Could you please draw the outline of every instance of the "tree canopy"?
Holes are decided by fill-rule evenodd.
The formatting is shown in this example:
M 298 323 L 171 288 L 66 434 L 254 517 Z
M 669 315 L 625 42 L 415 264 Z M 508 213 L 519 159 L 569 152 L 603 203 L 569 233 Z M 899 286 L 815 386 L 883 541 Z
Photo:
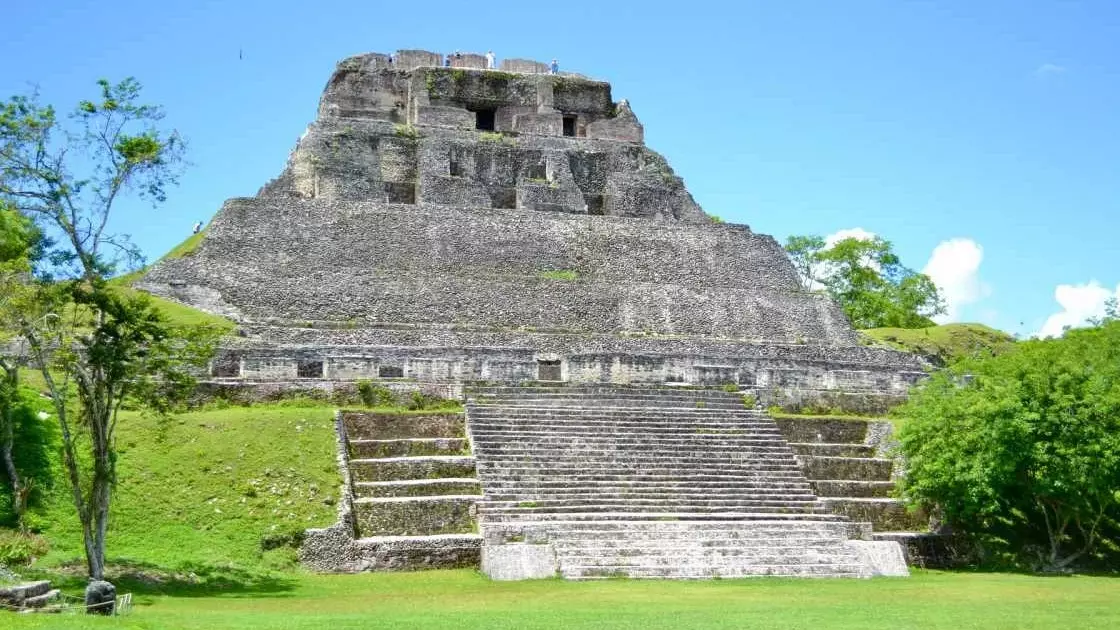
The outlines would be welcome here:
M 792 236 L 787 241 L 785 248 L 806 290 L 823 290 L 839 303 L 854 327 L 862 329 L 887 327 L 900 328 L 920 328 L 934 325 L 932 317 L 945 312 L 944 304 L 933 281 L 927 276 L 905 267 L 889 242 L 879 237 L 868 239 L 847 238 L 829 246 L 820 236 Z
M 908 462 L 908 472 L 900 487 L 911 503 L 939 510 L 954 529 L 977 536 L 988 549 L 1042 568 L 1059 569 L 1097 554 L 1117 553 L 1116 535 L 1120 534 L 1120 321 L 1112 320 L 1093 328 L 1067 331 L 1063 338 L 1025 341 L 999 356 L 964 361 L 931 376 L 896 413 L 905 420 L 900 436 L 901 449 Z

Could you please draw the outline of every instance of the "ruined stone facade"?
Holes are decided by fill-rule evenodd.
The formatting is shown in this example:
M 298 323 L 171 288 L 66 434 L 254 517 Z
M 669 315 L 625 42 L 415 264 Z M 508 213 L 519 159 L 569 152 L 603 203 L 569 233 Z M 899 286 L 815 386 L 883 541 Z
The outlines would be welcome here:
M 922 363 L 910 355 L 862 347 L 840 309 L 826 297 L 803 291 L 778 242 L 747 227 L 714 222 L 701 210 L 663 157 L 643 144 L 643 127 L 626 101 L 615 101 L 609 84 L 576 75 L 549 74 L 544 63 L 508 59 L 499 70 L 486 70 L 483 57 L 464 53 L 445 68 L 442 56 L 424 50 L 355 56 L 339 63 L 322 96 L 317 119 L 301 138 L 283 172 L 252 198 L 230 199 L 216 215 L 198 249 L 186 257 L 159 263 L 137 284 L 142 289 L 235 319 L 241 327 L 211 366 L 214 380 L 232 383 L 303 382 L 309 385 L 363 379 L 452 384 L 468 381 L 546 381 L 714 385 L 734 383 L 768 401 L 827 399 L 831 407 L 882 407 L 922 374 Z

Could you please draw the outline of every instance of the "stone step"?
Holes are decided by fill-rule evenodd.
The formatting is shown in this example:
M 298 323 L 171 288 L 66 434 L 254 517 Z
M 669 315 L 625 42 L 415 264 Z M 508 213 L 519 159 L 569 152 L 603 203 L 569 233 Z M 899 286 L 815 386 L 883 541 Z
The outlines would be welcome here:
M 713 504 L 664 501 L 646 504 L 633 502 L 584 502 L 567 505 L 535 506 L 532 500 L 511 506 L 491 506 L 485 503 L 480 504 L 478 508 L 479 516 L 508 515 L 531 516 L 535 514 L 544 515 L 552 515 L 568 513 L 654 513 L 725 514 L 729 513 L 776 514 L 829 514 L 834 513 L 827 508 L 814 502 L 765 505 L 747 501 L 722 505 Z
M 519 428 L 514 426 L 472 427 L 471 432 L 474 443 L 480 442 L 483 437 L 489 442 L 505 439 L 537 439 L 555 437 L 564 437 L 572 439 L 593 439 L 609 436 L 632 439 L 641 437 L 658 438 L 668 437 L 681 439 L 689 437 L 709 435 L 715 438 L 726 439 L 737 438 L 783 445 L 787 444 L 779 433 L 757 430 L 748 430 L 731 427 L 704 427 L 700 430 L 681 430 L 677 428 L 670 429 L 655 427 L 628 427 L 624 430 L 618 427 L 596 427 L 592 426 L 562 427 L 551 428 L 546 425 L 538 425 L 534 427 Z
M 574 444 L 586 448 L 595 447 L 621 450 L 626 449 L 663 448 L 673 449 L 690 446 L 705 448 L 753 448 L 763 450 L 779 449 L 785 452 L 792 452 L 784 441 L 770 436 L 760 439 L 748 439 L 735 435 L 723 435 L 687 433 L 681 436 L 663 435 L 617 435 L 601 434 L 575 439 L 569 435 L 552 435 L 536 436 L 531 439 L 523 433 L 515 435 L 511 433 L 507 436 L 503 435 L 488 440 L 484 443 L 474 445 L 475 450 L 500 449 L 531 446 L 535 448 L 567 447 Z
M 911 512 L 898 500 L 887 498 L 853 498 L 821 497 L 821 503 L 834 513 L 843 515 L 854 521 L 865 521 L 871 523 L 875 531 L 925 531 L 929 529 L 929 516 L 921 511 Z
M 880 458 L 824 457 L 803 457 L 803 469 L 806 477 L 812 480 L 820 479 L 827 480 L 890 481 L 894 463 L 892 459 Z
M 723 417 L 752 421 L 774 421 L 768 416 L 749 409 L 724 409 L 716 407 L 687 407 L 683 408 L 663 407 L 590 407 L 568 406 L 564 407 L 550 406 L 533 407 L 529 405 L 493 406 L 467 405 L 468 417 L 476 418 L 543 416 L 561 418 L 566 417 L 601 416 L 609 418 L 635 416 L 658 418 L 700 418 Z
M 377 440 L 367 439 L 349 440 L 349 453 L 352 458 L 359 459 L 433 455 L 470 455 L 470 449 L 468 440 L 464 438 L 414 438 L 412 439 L 399 439 Z
M 748 472 L 759 473 L 764 472 L 787 473 L 800 477 L 800 470 L 796 461 L 776 459 L 710 460 L 698 461 L 694 459 L 667 456 L 663 459 L 653 458 L 641 461 L 583 458 L 520 460 L 513 458 L 504 459 L 489 457 L 476 465 L 480 475 L 508 472 L 537 472 L 544 474 L 564 475 L 583 472 L 611 472 L 621 474 L 643 471 L 648 472 L 656 471 L 682 473 L 725 473 Z M 364 462 L 382 462 L 387 460 L 358 460 Z M 431 478 L 422 475 L 401 478 Z M 388 479 L 368 479 L 373 480 L 392 480 Z
M 799 455 L 868 458 L 874 456 L 875 450 L 872 446 L 856 444 L 803 443 L 788 443 L 792 450 Z
M 581 465 L 586 462 L 592 462 L 628 467 L 647 465 L 664 466 L 683 465 L 711 467 L 771 465 L 783 468 L 801 466 L 793 454 L 773 452 L 763 453 L 726 451 L 714 453 L 687 450 L 634 452 L 573 449 L 568 451 L 550 450 L 532 450 L 517 452 L 489 452 L 483 458 L 483 465 L 510 465 L 529 462 L 548 465 L 561 464 L 574 464 Z
M 755 577 L 805 577 L 862 578 L 867 576 L 862 566 L 856 563 L 842 564 L 831 564 L 806 565 L 794 564 L 754 565 L 727 567 L 699 567 L 691 569 L 684 567 L 680 568 L 666 567 L 650 568 L 608 567 L 588 567 L 574 566 L 562 567 L 560 573 L 565 579 L 578 580 L 611 579 L 623 577 L 631 579 L 646 579 L 705 580 L 715 578 L 729 579 Z
M 794 454 L 786 447 L 778 444 L 764 445 L 751 444 L 745 445 L 706 445 L 693 442 L 680 442 L 673 446 L 658 446 L 646 445 L 640 448 L 603 444 L 587 444 L 570 440 L 566 443 L 556 443 L 543 445 L 534 441 L 510 442 L 498 444 L 488 444 L 475 450 L 477 456 L 489 458 L 523 455 L 540 456 L 620 456 L 640 454 L 654 455 L 675 453 L 680 454 L 689 453 L 696 457 L 702 457 L 709 453 L 724 457 L 735 455 L 744 458 L 753 458 L 779 457 L 783 459 L 794 459 Z
M 50 581 L 43 580 L 23 583 L 7 586 L 0 586 L 0 603 L 8 603 L 14 605 L 19 605 L 27 599 L 37 597 L 47 593 L 51 590 L 50 585 Z
M 774 421 L 788 441 L 798 443 L 834 443 L 864 444 L 868 431 L 868 421 L 859 419 L 835 418 L 787 418 L 777 417 Z
M 474 495 L 447 495 L 436 497 L 424 497 L 360 498 L 354 500 L 354 514 L 360 537 L 383 536 L 406 536 L 473 533 L 474 527 L 473 513 L 475 504 L 483 497 Z
M 813 480 L 809 482 L 818 496 L 840 497 L 889 497 L 895 486 L 893 481 L 832 480 L 831 480 Z
M 776 520 L 791 519 L 848 522 L 845 517 L 832 513 L 809 513 L 723 512 L 716 513 L 706 512 L 568 512 L 548 513 L 529 510 L 524 514 L 490 513 L 483 515 L 487 522 L 520 521 L 576 521 L 580 520 L 591 521 L 665 521 L 718 520 L 750 522 L 769 519 Z
M 358 459 L 350 460 L 350 470 L 353 481 L 390 481 L 423 479 L 476 477 L 475 457 L 465 456 L 422 456 L 418 457 L 384 458 L 378 459 Z
M 554 400 L 586 405 L 595 405 L 619 401 L 638 401 L 665 405 L 705 403 L 735 405 L 739 408 L 745 408 L 743 396 L 738 394 L 682 392 L 637 392 L 613 391 L 553 392 L 540 390 L 512 392 L 479 392 L 467 390 L 464 395 L 469 404 L 515 404 L 522 401 L 549 401 Z
M 486 500 L 491 502 L 510 501 L 557 501 L 584 500 L 591 498 L 605 500 L 624 499 L 647 500 L 673 499 L 680 500 L 687 499 L 708 500 L 731 499 L 749 499 L 761 501 L 816 501 L 816 495 L 809 492 L 779 492 L 734 490 L 701 492 L 687 489 L 676 489 L 657 492 L 644 490 L 617 492 L 607 492 L 599 490 L 589 490 L 585 492 L 574 492 L 559 488 L 550 492 L 531 491 L 523 488 L 521 492 L 486 493 Z
M 663 482 L 684 482 L 689 480 L 704 481 L 718 481 L 759 483 L 772 480 L 783 483 L 788 482 L 803 482 L 803 476 L 795 472 L 781 473 L 751 474 L 741 471 L 721 474 L 717 472 L 662 473 L 644 472 L 621 474 L 616 471 L 600 472 L 584 472 L 566 474 L 563 479 L 574 485 L 583 482 L 626 482 L 630 481 Z M 484 488 L 490 487 L 492 483 L 509 485 L 534 484 L 538 486 L 543 482 L 547 482 L 560 480 L 554 475 L 535 468 L 526 472 L 522 470 L 516 471 L 505 471 L 501 474 L 490 472 L 481 476 Z
M 61 600 L 61 591 L 58 589 L 51 589 L 44 593 L 39 595 L 28 597 L 22 601 L 23 608 L 35 609 L 44 608 L 57 600 Z
M 465 436 L 465 417 L 463 413 L 424 413 L 420 414 L 380 413 L 348 410 L 342 412 L 342 422 L 349 440 L 364 439 L 400 439 L 461 437 Z
M 619 521 L 587 519 L 566 521 L 562 519 L 536 522 L 526 521 L 515 523 L 486 523 L 483 527 L 483 534 L 518 532 L 538 530 L 553 538 L 600 540 L 608 539 L 623 540 L 666 539 L 694 541 L 701 537 L 705 539 L 714 537 L 763 538 L 771 537 L 786 538 L 791 535 L 804 536 L 832 536 L 840 540 L 845 540 L 849 523 L 843 519 L 832 518 L 822 519 L 815 517 L 810 519 L 789 517 L 762 520 L 720 519 L 694 519 L 673 521 L 649 519 Z
M 613 392 L 651 395 L 709 395 L 715 397 L 735 397 L 739 395 L 714 388 L 690 386 L 623 384 L 616 383 L 604 384 L 570 384 L 502 385 L 494 385 L 467 383 L 463 389 L 468 395 L 504 393 L 519 394 L 527 392 L 572 393 L 594 395 Z
M 555 417 L 542 415 L 477 417 L 472 415 L 470 419 L 470 428 L 481 427 L 522 427 L 531 428 L 540 426 L 549 428 L 586 427 L 609 427 L 621 429 L 632 428 L 661 429 L 673 429 L 683 432 L 699 432 L 706 428 L 734 429 L 772 433 L 784 437 L 774 425 L 763 422 L 752 422 L 715 416 L 696 418 L 653 417 L 637 415 L 613 418 L 595 415 Z
M 479 479 L 473 478 L 444 478 L 440 479 L 429 479 L 371 482 L 354 482 L 354 494 L 358 497 L 397 497 L 420 496 L 459 495 L 482 495 Z

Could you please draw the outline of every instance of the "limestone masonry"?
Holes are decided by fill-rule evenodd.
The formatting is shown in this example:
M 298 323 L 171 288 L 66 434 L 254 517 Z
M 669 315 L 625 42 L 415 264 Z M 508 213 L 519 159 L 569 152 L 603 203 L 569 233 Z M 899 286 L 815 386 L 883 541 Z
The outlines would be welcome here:
M 241 329 L 213 364 L 213 378 L 245 383 L 304 379 L 309 386 L 366 378 L 429 382 L 557 380 L 575 382 L 739 384 L 767 399 L 774 394 L 801 400 L 829 392 L 836 400 L 898 396 L 922 373 L 922 364 L 910 355 L 861 347 L 840 309 L 825 296 L 804 292 L 777 241 L 744 227 L 709 220 L 662 156 L 643 145 L 643 127 L 626 101 L 613 101 L 610 84 L 570 74 L 550 75 L 543 64 L 507 59 L 501 71 L 479 69 L 485 60 L 464 54 L 452 68 L 440 67 L 441 55 L 420 51 L 355 56 L 339 63 L 322 96 L 317 119 L 299 140 L 283 173 L 252 198 L 230 199 L 219 212 L 193 255 L 158 263 L 139 284 L 140 288 L 236 319 Z
M 352 57 L 339 63 L 322 96 L 317 117 L 298 142 L 283 172 L 252 198 L 227 200 L 193 253 L 155 265 L 137 286 L 238 322 L 211 366 L 211 386 L 259 392 L 293 387 L 333 391 L 363 379 L 396 391 L 414 389 L 467 400 L 466 415 L 386 416 L 368 412 L 340 412 L 337 425 L 344 490 L 337 526 L 309 531 L 300 557 L 317 571 L 352 571 L 477 565 L 496 580 L 554 576 L 583 579 L 617 576 L 684 578 L 768 575 L 855 576 L 906 574 L 903 550 L 913 559 L 926 552 L 904 529 L 925 530 L 924 516 L 906 514 L 889 496 L 893 462 L 880 456 L 883 428 L 780 426 L 762 410 L 771 404 L 879 412 L 904 395 L 926 366 L 912 355 L 861 346 L 843 312 L 828 297 L 802 290 L 792 266 L 774 238 L 710 219 L 661 155 L 644 146 L 644 129 L 626 100 L 615 101 L 608 84 L 525 60 L 509 60 L 489 71 L 482 55 L 462 54 L 447 68 L 436 52 L 402 51 Z

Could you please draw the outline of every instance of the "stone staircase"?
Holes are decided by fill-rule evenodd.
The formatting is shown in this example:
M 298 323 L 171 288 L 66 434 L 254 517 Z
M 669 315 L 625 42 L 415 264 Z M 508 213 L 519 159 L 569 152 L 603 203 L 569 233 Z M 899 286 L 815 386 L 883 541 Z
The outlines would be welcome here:
M 940 565 L 939 550 L 943 537 L 929 533 L 930 519 L 925 513 L 908 511 L 900 501 L 891 497 L 895 484 L 893 480 L 894 460 L 885 456 L 884 443 L 890 436 L 892 428 L 888 422 L 824 417 L 820 418 L 778 418 L 775 422 L 800 460 L 802 469 L 822 503 L 834 512 L 849 517 L 862 536 L 874 540 L 899 542 L 909 564 Z
M 576 580 L 622 576 L 638 578 L 702 578 L 768 575 L 864 577 L 876 573 L 905 573 L 896 545 L 849 541 L 850 522 L 818 500 L 794 453 L 768 415 L 746 405 L 742 396 L 715 390 L 613 386 L 497 387 L 477 386 L 466 389 L 468 426 L 485 498 L 479 505 L 479 522 L 484 538 L 482 570 L 496 579 L 560 576 Z M 883 560 L 883 550 L 898 556 L 894 566 Z
M 478 566 L 481 541 L 475 522 L 476 504 L 482 497 L 462 413 L 398 414 L 343 410 L 338 416 L 337 427 L 340 443 L 340 460 L 344 481 L 344 503 L 338 526 L 322 530 L 310 530 L 301 551 L 301 559 L 312 568 L 324 571 L 402 570 Z
M 50 581 L 37 581 L 0 587 L 0 610 L 9 610 L 19 612 L 27 612 L 56 611 L 61 602 L 61 592 L 57 589 L 52 589 Z

